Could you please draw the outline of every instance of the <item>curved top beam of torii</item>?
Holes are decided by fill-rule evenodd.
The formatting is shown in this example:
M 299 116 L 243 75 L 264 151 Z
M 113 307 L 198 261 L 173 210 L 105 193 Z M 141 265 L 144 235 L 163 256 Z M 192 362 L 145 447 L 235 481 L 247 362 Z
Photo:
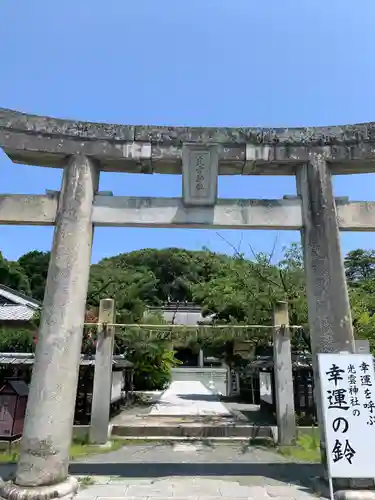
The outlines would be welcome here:
M 95 158 L 98 162 L 101 170 L 141 173 L 181 173 L 183 145 L 194 145 L 198 148 L 215 147 L 219 157 L 219 173 L 226 175 L 236 174 L 255 175 L 294 175 L 296 165 L 307 162 L 311 154 L 321 154 L 331 163 L 333 173 L 358 173 L 375 171 L 375 123 L 337 126 L 298 128 L 246 128 L 181 127 L 121 125 L 67 120 L 22 113 L 0 107 L 0 145 L 12 160 L 19 163 L 62 168 L 70 154 L 81 154 Z

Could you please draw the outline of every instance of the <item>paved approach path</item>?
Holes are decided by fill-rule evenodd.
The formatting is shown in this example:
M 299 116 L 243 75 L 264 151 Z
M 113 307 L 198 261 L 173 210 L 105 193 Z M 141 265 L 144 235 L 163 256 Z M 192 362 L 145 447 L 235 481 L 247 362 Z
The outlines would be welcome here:
M 258 499 L 263 500 L 284 500 L 288 499 L 303 500 L 318 500 L 311 490 L 311 478 L 323 474 L 319 464 L 292 463 L 286 458 L 272 451 L 242 444 L 186 443 L 178 443 L 126 445 L 119 450 L 100 455 L 93 455 L 78 462 L 73 462 L 70 467 L 70 474 L 83 478 L 77 500 L 113 500 L 123 498 L 151 499 L 230 500 Z M 0 475 L 5 480 L 15 472 L 15 466 L 0 465 Z
M 310 478 L 321 474 L 320 466 L 316 464 L 292 463 L 286 458 L 272 451 L 242 444 L 220 444 L 196 442 L 192 443 L 183 442 L 177 443 L 127 445 L 116 451 L 98 456 L 90 456 L 80 463 L 73 463 L 70 470 L 75 476 L 92 478 L 93 484 L 80 490 L 77 500 L 84 500 L 126 498 L 170 499 L 207 500 L 245 499 L 275 500 L 279 499 L 312 500 L 318 498 L 312 493 Z
M 170 387 L 162 394 L 158 402 L 151 408 L 150 415 L 159 416 L 231 416 L 231 412 L 220 402 L 219 397 L 207 388 L 202 382 L 196 381 L 176 381 L 171 383 Z
M 76 500 L 120 500 L 120 498 L 128 498 L 150 500 L 154 499 L 187 500 L 311 500 L 317 500 L 316 496 L 302 488 L 291 485 L 277 486 L 253 486 L 242 483 L 235 478 L 228 479 L 199 477 L 172 477 L 160 479 L 145 479 L 119 480 L 115 478 L 98 477 L 98 483 L 87 488 L 79 490 Z
M 70 473 L 82 478 L 77 500 L 107 500 L 124 498 L 143 499 L 232 500 L 256 499 L 263 500 L 284 500 L 288 499 L 303 500 L 316 500 L 316 496 L 311 491 L 309 478 L 320 474 L 319 466 L 292 463 L 286 458 L 270 450 L 259 448 L 242 443 L 217 444 L 203 441 L 129 444 L 118 450 L 106 454 L 88 457 L 80 462 L 71 463 Z M 214 416 L 226 420 L 232 413 L 219 401 L 218 397 L 200 382 L 188 381 L 175 381 L 152 407 L 149 416 L 161 420 L 165 417 L 185 416 L 190 417 Z

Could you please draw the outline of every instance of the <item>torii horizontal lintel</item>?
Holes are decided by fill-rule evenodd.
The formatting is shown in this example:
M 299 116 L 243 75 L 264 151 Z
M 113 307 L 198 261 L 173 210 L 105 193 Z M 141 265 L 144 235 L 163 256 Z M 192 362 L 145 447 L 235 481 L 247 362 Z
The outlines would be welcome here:
M 182 173 L 182 145 L 216 146 L 218 151 L 218 174 L 226 175 L 294 175 L 296 166 L 309 160 L 312 154 L 323 155 L 332 165 L 332 172 L 336 174 L 375 172 L 375 123 L 338 126 L 286 128 L 260 128 L 240 127 L 236 128 L 214 127 L 180 127 L 123 125 L 66 120 L 28 114 L 0 108 L 0 145 L 13 162 L 19 163 L 62 168 L 68 155 L 81 154 L 97 159 L 100 170 L 119 172 L 178 174 Z
M 302 226 L 301 200 L 296 196 L 273 200 L 255 199 L 218 199 L 213 207 L 186 207 L 181 198 L 130 197 L 99 195 L 95 196 L 92 219 L 95 226 L 108 227 L 124 227 L 229 229 L 300 230 Z M 48 195 L 18 195 L 12 194 L 0 195 L 0 224 L 13 225 L 32 225 L 49 226 L 54 225 L 58 208 L 59 192 L 50 191 Z M 375 202 L 357 201 L 351 202 L 344 198 L 338 198 L 336 203 L 338 222 L 341 231 L 375 231 Z

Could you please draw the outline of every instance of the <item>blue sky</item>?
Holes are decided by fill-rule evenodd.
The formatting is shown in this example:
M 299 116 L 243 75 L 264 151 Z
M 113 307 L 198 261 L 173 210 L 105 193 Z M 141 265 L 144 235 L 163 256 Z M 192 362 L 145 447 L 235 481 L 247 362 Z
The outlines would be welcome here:
M 26 112 L 68 118 L 129 124 L 153 124 L 199 126 L 287 126 L 320 125 L 370 121 L 375 119 L 375 29 L 375 0 L 304 0 L 67 0 L 63 2 L 10 0 L 2 0 L 0 8 L 0 44 L 2 48 L 0 88 L 0 105 Z M 214 231 L 98 228 L 94 239 L 93 260 L 139 248 L 175 246 L 198 249 L 205 245 L 215 251 L 230 252 L 230 248 Z M 61 171 L 13 164 L 0 152 L 0 187 L 2 193 L 43 193 L 45 189 L 60 189 Z M 177 176 L 144 176 L 106 173 L 101 175 L 100 190 L 113 190 L 115 195 L 176 196 L 181 195 L 181 178 Z M 232 177 L 219 179 L 219 197 L 276 198 L 295 193 L 294 179 L 285 177 Z M 49 250 L 52 239 L 52 228 L 1 226 L 0 231 L 0 249 L 7 258 L 14 259 L 32 249 Z M 244 252 L 250 245 L 257 251 L 270 251 L 276 238 L 279 255 L 283 246 L 299 239 L 298 232 L 250 231 L 220 231 L 223 236 L 236 244 L 242 239 Z M 335 194 L 357 200 L 374 200 L 375 176 L 335 177 Z M 358 247 L 375 248 L 375 236 L 371 233 L 346 233 L 342 236 L 343 252 Z

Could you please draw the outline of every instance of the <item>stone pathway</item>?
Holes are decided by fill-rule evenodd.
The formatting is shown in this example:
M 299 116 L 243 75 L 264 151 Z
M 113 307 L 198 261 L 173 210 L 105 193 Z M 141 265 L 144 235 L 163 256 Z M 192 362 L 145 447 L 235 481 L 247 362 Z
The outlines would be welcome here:
M 171 383 L 170 387 L 164 392 L 157 403 L 151 408 L 150 415 L 159 416 L 231 416 L 231 412 L 220 402 L 218 396 L 204 386 L 203 382 L 195 381 L 176 381 Z
M 160 475 L 169 475 L 167 468 L 177 465 L 188 464 L 197 465 L 200 470 L 204 466 L 220 465 L 227 470 L 231 469 L 232 465 L 246 464 L 253 467 L 263 464 L 270 465 L 302 465 L 293 463 L 287 458 L 272 450 L 249 445 L 245 442 L 241 443 L 231 442 L 227 444 L 198 440 L 191 442 L 187 441 L 177 442 L 128 444 L 118 450 L 98 455 L 93 455 L 72 464 L 72 470 L 84 469 L 83 464 L 101 464 L 101 466 L 112 465 L 118 469 L 108 473 L 104 471 L 103 475 L 118 475 L 130 469 L 123 464 L 141 464 L 146 463 L 150 464 L 149 469 L 157 466 L 166 471 Z M 140 473 L 144 472 L 138 467 Z M 313 463 L 308 466 L 314 467 Z M 90 470 L 89 466 L 85 469 Z
M 310 478 L 320 474 L 320 467 L 314 464 L 292 463 L 286 458 L 270 450 L 259 448 L 242 443 L 220 444 L 202 440 L 196 441 L 127 445 L 116 451 L 101 455 L 88 457 L 80 462 L 71 463 L 70 472 L 80 478 L 81 487 L 76 500 L 106 500 L 125 498 L 141 499 L 234 500 L 255 499 L 272 500 L 311 500 L 316 498 L 310 487 Z M 210 417 L 231 425 L 232 412 L 219 401 L 218 397 L 200 382 L 186 381 L 176 381 L 163 393 L 158 401 L 152 406 L 147 418 L 156 422 L 180 417 L 191 418 Z
M 80 490 L 78 500 L 122 498 L 140 498 L 209 499 L 273 499 L 282 499 L 311 500 L 315 497 L 311 489 L 311 478 L 322 473 L 318 464 L 292 463 L 286 458 L 270 450 L 238 444 L 212 444 L 198 441 L 194 443 L 189 442 L 161 444 L 128 445 L 119 450 L 98 456 L 92 456 L 79 463 L 73 463 L 70 469 L 71 473 L 81 478 L 90 478 L 94 484 Z
M 71 464 L 69 473 L 79 478 L 81 486 L 76 500 L 113 500 L 123 498 L 151 499 L 226 500 L 254 499 L 267 500 L 312 500 L 317 498 L 312 491 L 312 478 L 323 474 L 319 464 L 294 463 L 273 451 L 243 444 L 212 444 L 197 441 L 165 444 L 150 444 L 126 445 L 121 449 L 100 455 L 95 455 Z M 0 464 L 0 476 L 6 480 L 16 467 Z
M 316 496 L 303 488 L 295 485 L 270 485 L 256 486 L 245 484 L 236 478 L 229 478 L 225 480 L 216 478 L 196 477 L 170 477 L 159 479 L 124 479 L 100 477 L 95 484 L 80 490 L 77 496 L 77 500 L 84 500 L 132 498 L 143 499 L 200 500 L 243 500 L 247 499 L 262 500 L 284 500 L 288 499 L 303 500 L 316 500 Z

